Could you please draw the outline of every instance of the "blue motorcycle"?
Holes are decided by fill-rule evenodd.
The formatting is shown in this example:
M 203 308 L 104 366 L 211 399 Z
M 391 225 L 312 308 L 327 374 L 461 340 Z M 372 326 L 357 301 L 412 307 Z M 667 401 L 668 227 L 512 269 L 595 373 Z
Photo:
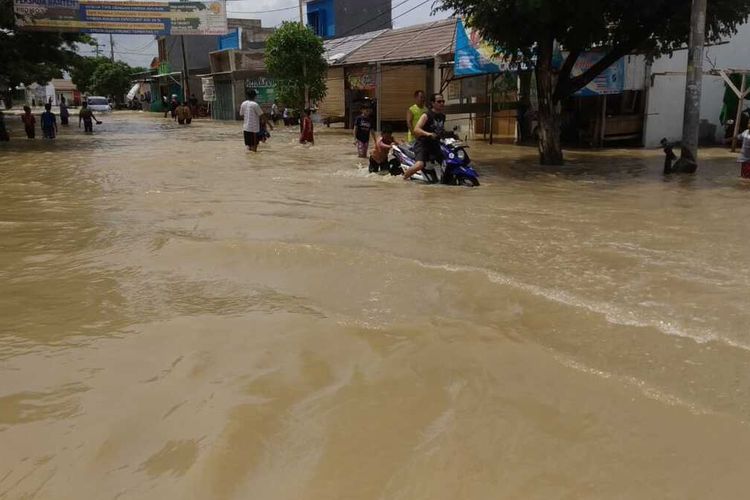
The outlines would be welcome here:
M 432 161 L 428 162 L 423 170 L 412 175 L 411 180 L 432 184 L 440 183 L 449 185 L 470 186 L 479 186 L 478 174 L 471 165 L 471 161 L 466 150 L 469 147 L 456 138 L 454 134 L 448 134 L 439 140 L 443 158 L 442 162 Z M 415 155 L 411 144 L 401 144 L 393 147 L 392 151 L 394 158 L 390 160 L 390 171 L 392 175 L 397 175 L 416 164 Z

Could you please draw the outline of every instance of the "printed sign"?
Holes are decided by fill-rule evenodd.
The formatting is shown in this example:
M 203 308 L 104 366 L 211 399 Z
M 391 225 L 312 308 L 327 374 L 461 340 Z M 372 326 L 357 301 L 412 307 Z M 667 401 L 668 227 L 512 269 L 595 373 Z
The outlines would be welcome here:
M 347 80 L 349 84 L 349 88 L 355 90 L 376 90 L 376 80 L 373 70 L 369 69 L 363 69 L 358 72 L 353 72 L 349 74 Z
M 36 31 L 53 31 L 95 33 L 166 35 L 223 35 L 228 33 L 225 0 L 192 1 L 182 2 L 146 2 L 67 0 L 14 0 L 14 10 L 18 17 L 15 24 L 21 29 Z
M 464 26 L 463 22 L 459 19 L 456 24 L 454 55 L 454 77 L 460 77 L 475 76 L 489 74 L 497 74 L 510 71 L 526 70 L 530 69 L 524 64 L 518 64 L 511 62 L 511 58 L 496 50 L 494 46 L 486 42 L 478 31 Z
M 216 100 L 215 88 L 214 81 L 212 77 L 205 77 L 201 78 L 203 99 L 204 101 L 211 102 Z
M 585 86 L 574 94 L 577 96 L 592 96 L 623 93 L 624 89 L 625 73 L 625 63 L 623 58 L 621 58 L 604 70 Z M 571 72 L 571 78 L 575 77 L 583 73 L 596 63 L 604 56 L 604 52 L 583 52 L 578 58 Z
M 259 104 L 272 104 L 275 98 L 274 85 L 274 81 L 266 77 L 259 77 L 252 79 L 247 79 L 245 82 L 246 89 L 255 89 L 257 93 L 256 100 Z

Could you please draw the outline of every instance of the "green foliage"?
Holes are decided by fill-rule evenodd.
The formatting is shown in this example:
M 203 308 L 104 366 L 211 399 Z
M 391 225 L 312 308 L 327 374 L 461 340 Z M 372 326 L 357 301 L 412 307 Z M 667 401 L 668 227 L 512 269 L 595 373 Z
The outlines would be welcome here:
M 691 0 L 443 0 L 440 9 L 453 11 L 465 17 L 470 25 L 478 29 L 486 39 L 509 53 L 519 54 L 519 59 L 530 59 L 533 53 L 551 55 L 551 51 L 543 50 L 556 40 L 571 54 L 561 70 L 554 95 L 556 101 L 566 97 L 587 84 L 604 69 L 622 56 L 635 51 L 657 55 L 671 52 L 686 45 L 688 38 Z M 705 27 L 707 41 L 714 42 L 735 33 L 738 26 L 746 21 L 750 13 L 750 0 L 709 0 Z M 594 47 L 605 47 L 608 53 L 603 60 L 578 78 L 569 78 L 570 71 L 580 52 Z
M 94 73 L 100 64 L 110 61 L 106 58 L 102 57 L 81 57 L 73 66 L 70 71 L 70 75 L 73 82 L 81 93 L 91 93 L 93 90 L 92 81 Z
M 94 94 L 106 96 L 113 95 L 117 101 L 121 100 L 123 95 L 128 91 L 131 86 L 132 75 L 146 70 L 142 68 L 134 68 L 121 61 L 112 62 L 107 57 L 81 57 L 75 64 L 70 72 L 72 81 L 82 93 Z
M 12 88 L 21 83 L 28 84 L 35 82 L 44 84 L 53 78 L 63 77 L 63 71 L 68 70 L 79 57 L 75 50 L 77 43 L 89 43 L 91 39 L 87 35 L 76 33 L 31 32 L 16 29 L 12 0 L 0 0 L 0 87 Z
M 107 96 L 112 95 L 118 102 L 122 100 L 124 94 L 128 91 L 131 85 L 132 74 L 136 71 L 126 63 L 119 61 L 112 62 L 105 58 L 98 58 L 96 67 L 91 76 L 91 91 L 98 95 Z
M 327 64 L 324 58 L 324 50 L 322 40 L 316 36 L 310 29 L 293 22 L 284 22 L 281 27 L 274 32 L 266 43 L 266 66 L 269 73 L 275 82 L 275 92 L 278 99 L 285 104 L 301 109 L 305 107 L 305 85 L 309 90 L 309 99 L 311 103 L 322 100 L 326 94 L 326 82 Z

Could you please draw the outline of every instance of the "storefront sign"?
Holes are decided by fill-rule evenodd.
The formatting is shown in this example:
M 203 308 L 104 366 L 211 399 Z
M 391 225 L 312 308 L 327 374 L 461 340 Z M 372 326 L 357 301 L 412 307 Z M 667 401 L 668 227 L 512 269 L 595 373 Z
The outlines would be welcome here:
M 574 94 L 577 96 L 592 96 L 612 94 L 619 94 L 624 91 L 625 73 L 625 63 L 623 58 L 621 58 L 604 70 L 585 86 Z M 585 72 L 606 54 L 603 52 L 585 52 L 580 54 L 571 72 L 571 79 Z M 567 53 L 562 55 L 566 57 Z
M 204 101 L 211 102 L 216 100 L 215 88 L 214 81 L 212 77 L 205 77 L 201 78 L 203 99 Z
M 374 72 L 372 69 L 366 68 L 368 69 L 355 70 L 348 74 L 347 81 L 350 89 L 357 90 L 376 90 L 376 80 Z
M 16 20 L 17 26 L 23 30 L 127 34 L 172 35 L 222 35 L 228 33 L 225 0 L 174 2 L 146 2 L 67 0 L 14 0 L 14 12 L 19 16 Z
M 456 24 L 454 55 L 454 77 L 462 77 L 504 73 L 509 71 L 528 70 L 527 65 L 511 62 L 511 58 L 497 51 L 495 47 L 484 40 L 478 31 L 464 26 L 463 22 L 459 19 Z
M 256 101 L 260 104 L 269 104 L 273 102 L 275 98 L 274 87 L 274 80 L 264 77 L 260 77 L 246 80 L 245 85 L 246 89 L 253 89 L 257 92 Z

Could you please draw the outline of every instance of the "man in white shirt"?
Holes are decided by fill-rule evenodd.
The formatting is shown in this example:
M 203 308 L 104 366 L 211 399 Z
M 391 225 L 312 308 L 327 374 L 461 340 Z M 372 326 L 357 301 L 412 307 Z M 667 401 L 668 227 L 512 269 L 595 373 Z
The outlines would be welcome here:
M 259 140 L 258 134 L 260 131 L 263 112 L 259 104 L 253 100 L 256 98 L 257 93 L 253 88 L 246 92 L 247 100 L 242 103 L 239 111 L 240 116 L 244 118 L 243 129 L 245 146 L 246 145 L 248 150 L 256 152 Z

